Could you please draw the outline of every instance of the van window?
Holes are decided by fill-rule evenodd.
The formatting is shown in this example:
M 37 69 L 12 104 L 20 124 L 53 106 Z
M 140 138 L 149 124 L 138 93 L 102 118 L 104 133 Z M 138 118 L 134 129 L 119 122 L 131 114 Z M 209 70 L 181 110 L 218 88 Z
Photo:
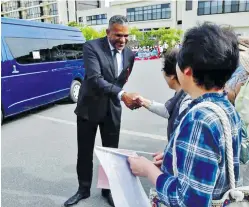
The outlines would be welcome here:
M 83 59 L 83 45 L 82 43 L 78 43 L 74 41 L 68 40 L 63 40 L 63 43 L 62 48 L 67 60 L 82 59 Z
M 51 61 L 61 61 L 66 60 L 66 57 L 64 53 L 63 52 L 62 48 L 62 44 L 61 40 L 48 40 L 49 50 L 50 48 Z
M 81 42 L 69 40 L 59 40 L 27 38 L 5 38 L 8 45 L 12 54 L 18 63 L 23 64 L 29 64 L 45 62 L 62 61 L 68 60 L 83 59 L 83 43 Z
M 39 39 L 19 38 L 7 38 L 5 39 L 10 49 L 12 54 L 18 63 L 23 64 L 28 64 L 44 62 L 50 61 L 50 55 L 46 39 Z

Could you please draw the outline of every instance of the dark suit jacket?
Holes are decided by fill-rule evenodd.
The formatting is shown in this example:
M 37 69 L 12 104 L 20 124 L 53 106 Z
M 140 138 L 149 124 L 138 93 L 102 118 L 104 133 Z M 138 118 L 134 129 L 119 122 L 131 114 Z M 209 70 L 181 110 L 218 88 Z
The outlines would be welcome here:
M 86 42 L 83 48 L 83 55 L 85 70 L 85 76 L 80 89 L 77 106 L 75 110 L 75 114 L 81 118 L 89 120 L 93 122 L 98 122 L 102 120 L 107 114 L 111 114 L 112 118 L 115 123 L 119 125 L 121 120 L 121 106 L 120 101 L 118 98 L 118 94 L 122 89 L 124 85 L 127 81 L 129 76 L 132 71 L 133 66 L 135 57 L 133 53 L 129 48 L 125 47 L 123 51 L 123 70 L 119 76 L 115 78 L 115 71 L 113 59 L 110 47 L 108 41 L 107 37 L 98 39 Z

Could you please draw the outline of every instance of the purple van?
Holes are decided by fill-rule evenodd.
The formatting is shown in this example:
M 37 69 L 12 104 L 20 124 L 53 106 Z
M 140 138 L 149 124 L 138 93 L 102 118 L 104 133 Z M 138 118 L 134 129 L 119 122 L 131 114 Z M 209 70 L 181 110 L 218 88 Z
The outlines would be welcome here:
M 83 48 L 83 44 L 85 40 L 81 32 L 76 28 L 60 25 L 42 23 L 17 19 L 1 18 L 1 25 L 2 27 L 1 38 L 1 105 L 2 119 L 55 101 L 69 97 L 72 102 L 77 102 L 80 85 L 84 77 Z

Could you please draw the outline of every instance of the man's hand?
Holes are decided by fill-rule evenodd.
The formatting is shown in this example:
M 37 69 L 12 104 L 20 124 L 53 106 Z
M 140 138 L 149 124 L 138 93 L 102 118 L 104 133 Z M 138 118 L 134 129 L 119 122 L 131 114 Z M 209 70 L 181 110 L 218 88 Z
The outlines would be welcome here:
M 150 106 L 152 102 L 149 100 L 139 95 L 135 97 L 134 98 L 139 106 L 147 108 L 149 108 L 149 106 Z
M 136 101 L 136 97 L 138 97 L 138 94 L 136 93 L 128 93 L 124 92 L 121 98 L 121 99 L 125 104 L 126 106 L 132 110 L 136 109 L 141 107 L 139 103 Z

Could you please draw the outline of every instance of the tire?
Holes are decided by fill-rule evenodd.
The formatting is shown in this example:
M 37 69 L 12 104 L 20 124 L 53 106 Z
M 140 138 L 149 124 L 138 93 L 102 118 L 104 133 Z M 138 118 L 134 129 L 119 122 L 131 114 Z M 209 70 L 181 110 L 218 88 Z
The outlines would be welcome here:
M 79 92 L 81 85 L 81 83 L 79 81 L 75 80 L 74 80 L 71 85 L 69 97 L 70 99 L 73 103 L 77 103 L 78 99 Z

